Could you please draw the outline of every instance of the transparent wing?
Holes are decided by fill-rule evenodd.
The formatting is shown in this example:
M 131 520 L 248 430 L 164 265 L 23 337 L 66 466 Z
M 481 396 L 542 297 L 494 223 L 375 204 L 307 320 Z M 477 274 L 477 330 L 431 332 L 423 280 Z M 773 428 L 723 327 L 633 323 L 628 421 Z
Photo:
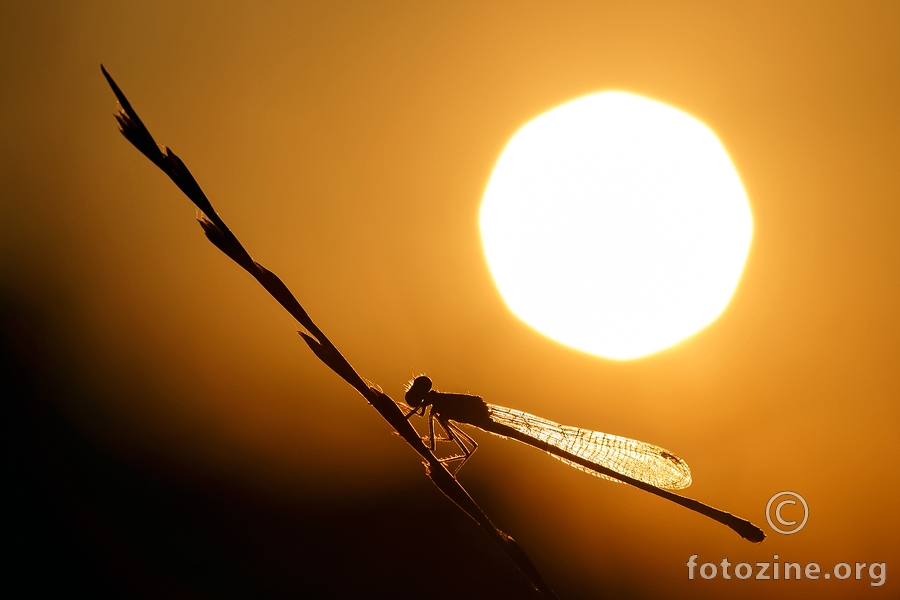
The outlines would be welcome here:
M 664 489 L 682 489 L 688 487 L 692 481 L 690 469 L 684 460 L 660 447 L 632 439 L 585 429 L 562 425 L 518 410 L 487 404 L 491 420 L 591 462 L 627 476 Z M 614 481 L 618 480 L 598 473 L 561 457 L 553 455 L 561 461 L 586 472 Z

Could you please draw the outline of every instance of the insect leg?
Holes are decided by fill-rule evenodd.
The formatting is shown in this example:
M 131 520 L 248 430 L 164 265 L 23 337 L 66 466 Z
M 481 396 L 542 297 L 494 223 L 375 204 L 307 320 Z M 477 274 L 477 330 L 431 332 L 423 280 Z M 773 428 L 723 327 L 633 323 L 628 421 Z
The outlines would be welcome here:
M 422 438 L 424 442 L 428 443 L 431 450 L 434 451 L 436 446 L 436 442 L 446 442 L 451 441 L 456 442 L 456 439 L 447 434 L 446 424 L 438 415 L 431 411 L 428 416 L 429 420 L 429 435 Z M 444 431 L 444 437 L 435 434 L 435 428 L 434 423 L 437 419 L 438 424 Z
M 453 469 L 452 473 L 455 477 L 456 474 L 468 460 L 477 447 L 477 443 L 456 425 L 449 421 L 445 420 L 439 420 L 440 425 L 443 427 L 450 440 L 454 441 L 463 453 L 462 455 L 454 455 L 440 460 L 444 463 L 458 460 L 462 461 Z M 472 449 L 468 448 L 464 440 L 472 444 Z
M 433 412 L 429 412 L 428 418 L 429 426 L 429 434 L 427 438 L 428 446 L 431 451 L 434 452 L 436 448 L 436 439 L 435 432 L 434 423 L 436 416 Z
M 424 415 L 425 407 L 424 405 L 412 409 L 410 412 L 405 415 L 405 419 L 408 420 L 414 415 L 417 414 Z
M 451 423 L 451 427 L 453 428 L 454 432 L 463 438 L 467 442 L 472 446 L 467 455 L 469 456 L 474 453 L 478 446 L 474 439 L 464 432 L 460 427 L 455 424 Z

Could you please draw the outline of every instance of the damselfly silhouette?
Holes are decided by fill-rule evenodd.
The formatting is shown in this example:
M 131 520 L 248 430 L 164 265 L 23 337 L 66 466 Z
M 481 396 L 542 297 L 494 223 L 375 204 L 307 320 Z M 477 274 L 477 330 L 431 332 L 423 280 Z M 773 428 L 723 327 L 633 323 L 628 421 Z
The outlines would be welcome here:
M 431 379 L 425 375 L 415 378 L 406 393 L 405 400 L 411 409 L 406 416 L 421 415 L 427 417 L 429 433 L 425 440 L 433 452 L 438 441 L 453 441 L 463 453 L 445 458 L 445 462 L 460 461 L 454 472 L 458 472 L 477 447 L 477 443 L 459 427 L 459 423 L 471 425 L 498 436 L 514 439 L 544 451 L 571 466 L 600 477 L 628 484 L 666 499 L 711 518 L 731 528 L 744 538 L 754 542 L 761 542 L 766 534 L 750 522 L 695 500 L 667 491 L 688 487 L 691 483 L 691 472 L 685 461 L 664 449 L 648 443 L 608 434 L 559 424 L 524 412 L 487 403 L 480 396 L 439 392 L 433 389 Z M 444 437 L 438 437 L 435 430 L 435 421 L 444 433 Z

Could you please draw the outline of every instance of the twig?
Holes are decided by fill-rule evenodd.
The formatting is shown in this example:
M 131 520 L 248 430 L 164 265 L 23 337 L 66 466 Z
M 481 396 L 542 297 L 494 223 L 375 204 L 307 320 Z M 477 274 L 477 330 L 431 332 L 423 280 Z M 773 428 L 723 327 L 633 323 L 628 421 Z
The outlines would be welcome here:
M 121 133 L 143 154 L 167 175 L 203 214 L 198 220 L 207 238 L 220 250 L 254 277 L 277 302 L 307 330 L 299 333 L 316 356 L 364 397 L 405 441 L 421 456 L 428 476 L 439 490 L 482 527 L 505 551 L 538 591 L 548 598 L 558 598 L 516 541 L 494 525 L 469 494 L 426 445 L 395 402 L 390 397 L 374 387 L 368 385 L 313 321 L 284 283 L 273 273 L 254 260 L 219 216 L 185 164 L 167 147 L 158 145 L 113 79 L 101 64 L 102 72 L 113 91 L 121 107 L 116 116 Z

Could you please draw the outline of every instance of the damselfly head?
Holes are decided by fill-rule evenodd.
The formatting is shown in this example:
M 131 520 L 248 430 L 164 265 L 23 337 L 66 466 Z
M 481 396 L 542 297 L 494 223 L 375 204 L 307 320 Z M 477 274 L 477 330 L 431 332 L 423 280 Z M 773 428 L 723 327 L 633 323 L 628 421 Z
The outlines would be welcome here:
M 408 389 L 405 395 L 405 399 L 407 404 L 412 407 L 417 407 L 422 404 L 427 394 L 432 388 L 432 380 L 428 377 L 424 375 L 420 375 L 413 380 Z

